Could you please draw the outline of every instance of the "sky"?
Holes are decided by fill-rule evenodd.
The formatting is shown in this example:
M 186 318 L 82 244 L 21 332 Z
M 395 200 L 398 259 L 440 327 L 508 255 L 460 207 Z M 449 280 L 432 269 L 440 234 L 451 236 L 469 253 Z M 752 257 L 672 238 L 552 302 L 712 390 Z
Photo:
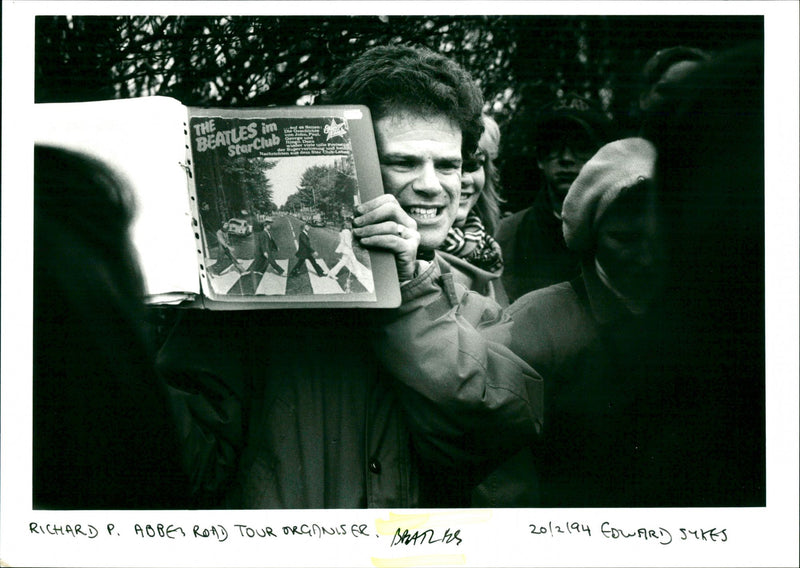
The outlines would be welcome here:
M 275 167 L 268 171 L 268 175 L 273 184 L 272 188 L 273 194 L 273 201 L 277 207 L 283 206 L 290 195 L 296 192 L 302 175 L 305 170 L 315 165 L 319 165 L 328 166 L 341 159 L 341 156 L 320 156 L 316 157 L 308 156 L 303 156 L 299 157 L 289 157 L 278 159 Z

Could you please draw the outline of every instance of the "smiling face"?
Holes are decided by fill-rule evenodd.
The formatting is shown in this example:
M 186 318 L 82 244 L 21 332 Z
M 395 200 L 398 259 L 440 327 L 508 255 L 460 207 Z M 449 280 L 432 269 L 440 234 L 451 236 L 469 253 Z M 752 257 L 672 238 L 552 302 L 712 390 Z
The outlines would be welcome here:
M 461 181 L 461 192 L 459 205 L 454 225 L 459 226 L 463 225 L 469 213 L 476 204 L 485 185 L 486 181 L 486 173 L 484 165 L 486 158 L 480 150 L 474 158 L 465 161 L 462 168 Z
M 421 237 L 420 248 L 436 249 L 443 243 L 458 211 L 461 186 L 461 146 L 462 138 L 460 128 L 444 116 L 427 117 L 407 112 L 388 115 L 377 120 L 374 126 L 383 182 L 385 191 L 395 196 L 401 206 L 416 222 Z

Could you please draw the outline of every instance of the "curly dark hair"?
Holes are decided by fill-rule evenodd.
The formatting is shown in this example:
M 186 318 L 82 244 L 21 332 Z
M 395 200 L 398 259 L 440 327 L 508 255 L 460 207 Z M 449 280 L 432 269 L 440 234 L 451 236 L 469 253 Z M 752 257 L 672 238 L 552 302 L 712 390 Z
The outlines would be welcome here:
M 443 115 L 458 125 L 462 133 L 462 151 L 464 155 L 472 155 L 476 150 L 483 128 L 481 117 L 483 98 L 480 89 L 467 71 L 451 59 L 423 47 L 395 46 L 378 46 L 368 50 L 351 63 L 331 82 L 321 100 L 325 104 L 360 104 L 369 107 L 375 121 L 392 113 L 406 111 L 428 115 Z

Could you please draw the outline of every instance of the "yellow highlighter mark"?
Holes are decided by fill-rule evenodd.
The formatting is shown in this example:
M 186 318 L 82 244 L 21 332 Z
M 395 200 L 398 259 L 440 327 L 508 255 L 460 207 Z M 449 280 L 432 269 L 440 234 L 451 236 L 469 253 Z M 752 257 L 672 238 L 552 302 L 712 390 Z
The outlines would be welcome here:
M 424 555 L 390 559 L 388 558 L 371 558 L 372 564 L 378 568 L 407 568 L 414 567 L 443 566 L 464 565 L 466 561 L 465 555 L 445 555 Z

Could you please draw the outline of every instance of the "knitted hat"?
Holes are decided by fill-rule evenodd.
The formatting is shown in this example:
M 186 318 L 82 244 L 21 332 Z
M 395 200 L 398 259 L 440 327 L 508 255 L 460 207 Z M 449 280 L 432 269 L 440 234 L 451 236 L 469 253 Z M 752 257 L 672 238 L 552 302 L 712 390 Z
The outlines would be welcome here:
M 596 230 L 609 205 L 615 201 L 624 189 L 630 187 L 643 180 L 652 180 L 654 173 L 656 154 L 656 149 L 650 142 L 642 138 L 627 138 L 610 143 L 602 147 L 583 167 L 570 188 L 563 204 L 562 215 L 563 232 L 567 246 L 572 250 L 580 252 L 591 249 L 595 240 Z

